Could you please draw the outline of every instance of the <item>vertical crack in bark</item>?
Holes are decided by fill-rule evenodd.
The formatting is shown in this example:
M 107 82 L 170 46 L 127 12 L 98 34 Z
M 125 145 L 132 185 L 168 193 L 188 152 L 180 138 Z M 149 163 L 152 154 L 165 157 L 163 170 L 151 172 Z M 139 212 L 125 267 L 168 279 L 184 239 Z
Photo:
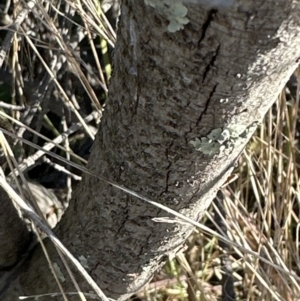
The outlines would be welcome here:
M 123 221 L 117 230 L 115 236 L 116 238 L 120 233 L 121 229 L 123 229 L 125 224 L 128 220 L 129 216 L 128 215 L 129 211 L 128 206 L 126 206 L 126 210 L 123 213 Z
M 204 114 L 207 112 L 209 104 L 213 95 L 215 92 L 218 85 L 218 84 L 219 83 L 215 84 L 205 104 L 205 108 L 204 109 L 201 113 L 196 122 L 195 127 L 197 127 L 199 123 L 200 123 L 202 119 Z M 190 126 L 189 130 L 185 132 L 183 136 L 184 136 L 185 141 L 186 145 L 189 143 L 188 140 L 188 134 L 189 134 L 193 131 L 194 127 L 192 126 Z
M 143 246 L 142 245 L 139 253 L 138 256 L 141 256 L 145 255 L 146 251 L 144 250 L 147 249 Z M 148 236 L 147 234 L 146 242 L 147 240 L 148 244 L 152 243 L 150 242 L 151 234 L 149 234 Z
M 214 17 L 217 12 L 217 10 L 213 9 L 209 11 L 207 15 L 207 18 L 202 27 L 202 34 L 198 42 L 198 45 L 200 45 L 200 44 L 203 40 L 204 39 L 206 34 L 206 30 L 207 30 Z
M 202 82 L 203 84 L 205 80 L 207 75 L 209 72 L 211 68 L 212 67 L 214 66 L 214 62 L 215 62 L 217 57 L 219 53 L 220 48 L 220 44 L 219 44 L 215 52 L 215 53 L 212 57 L 209 63 L 206 67 L 203 74 Z
M 165 154 L 166 158 L 169 164 L 168 165 L 166 169 L 167 169 L 165 185 L 165 190 L 160 193 L 159 196 L 160 197 L 165 193 L 169 192 L 168 191 L 168 186 L 169 186 L 168 182 L 170 177 L 172 162 L 170 161 L 169 160 L 169 151 L 170 149 L 173 145 L 173 140 L 167 148 L 166 147 Z
M 166 174 L 165 181 L 165 188 L 158 196 L 158 198 L 162 197 L 164 194 L 168 192 L 168 188 L 169 184 L 168 183 L 170 176 L 171 171 L 169 169 Z M 171 164 L 171 162 L 168 167 L 168 169 L 170 168 Z
M 166 182 L 165 193 L 169 192 L 168 191 L 168 185 L 169 187 L 168 183 L 171 171 L 169 169 L 167 173 L 166 176 Z M 171 164 L 170 163 L 169 167 L 170 169 Z
M 94 271 L 98 268 L 99 265 L 104 264 L 100 261 L 99 261 L 95 264 L 97 265 L 94 265 L 91 269 L 90 267 L 89 274 L 92 275 Z
M 219 83 L 215 84 L 205 104 L 205 108 L 204 109 L 201 113 L 197 121 L 195 126 L 197 127 L 199 123 L 201 123 L 202 118 L 203 116 L 206 112 L 208 108 L 210 102 L 215 92 L 218 85 L 218 84 Z

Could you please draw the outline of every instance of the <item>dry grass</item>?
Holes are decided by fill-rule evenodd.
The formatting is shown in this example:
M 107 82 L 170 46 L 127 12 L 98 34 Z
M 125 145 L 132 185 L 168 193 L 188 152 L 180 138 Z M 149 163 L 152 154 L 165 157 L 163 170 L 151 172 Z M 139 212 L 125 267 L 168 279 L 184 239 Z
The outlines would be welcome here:
M 223 188 L 225 217 L 223 221 L 227 229 L 227 235 L 231 241 L 257 253 L 275 265 L 270 265 L 244 251 L 233 246 L 221 245 L 215 237 L 196 231 L 187 243 L 187 250 L 165 266 L 147 287 L 136 296 L 145 300 L 172 300 L 207 301 L 220 300 L 222 293 L 222 279 L 227 278 L 224 269 L 224 259 L 228 260 L 232 278 L 236 294 L 236 300 L 300 300 L 300 286 L 294 275 L 300 276 L 299 229 L 299 181 L 298 177 L 299 163 L 299 99 L 285 89 L 265 118 L 263 123 L 245 150 L 234 173 L 234 179 L 230 184 Z M 12 74 L 13 87 L 8 95 L 4 84 L 0 85 L 0 101 L 6 101 L 0 105 L 13 119 L 1 119 L 1 127 L 14 132 L 38 145 L 39 152 L 12 138 L 7 138 L 15 157 L 14 162 L 3 162 L 3 168 L 11 182 L 14 174 L 20 174 L 41 163 L 46 150 L 65 156 L 65 162 L 61 163 L 49 157 L 42 163 L 54 174 L 55 170 L 65 173 L 64 201 L 69 202 L 73 182 L 78 179 L 76 172 L 68 166 L 68 160 L 72 160 L 79 164 L 85 165 L 85 154 L 74 155 L 76 147 L 88 144 L 87 137 L 94 138 L 94 130 L 98 123 L 96 114 L 101 115 L 103 102 L 95 95 L 101 95 L 104 100 L 107 92 L 107 80 L 110 76 L 109 57 L 105 49 L 114 45 L 115 34 L 100 10 L 98 1 L 85 0 L 85 2 L 71 1 L 54 7 L 51 2 L 37 3 L 27 22 L 22 25 L 9 46 L 12 51 L 6 53 L 6 67 Z M 20 120 L 34 131 L 44 133 L 51 140 L 55 138 L 55 143 L 44 146 L 44 141 L 28 134 L 16 120 Z M 208 226 L 216 230 L 215 222 L 217 209 L 214 203 L 203 221 Z M 63 30 L 69 26 L 78 30 L 77 40 L 72 40 L 73 36 L 67 38 Z M 57 97 L 56 105 L 59 109 L 49 106 L 49 95 Z M 91 55 L 92 59 L 83 62 L 85 52 Z M 61 139 L 61 132 L 66 133 L 66 139 Z M 38 174 L 46 180 L 51 176 Z M 5 42 L 2 30 L 0 41 Z M 78 92 L 79 84 L 84 92 Z M 17 5 L 14 13 L 18 15 Z M 34 173 L 40 172 L 37 168 Z

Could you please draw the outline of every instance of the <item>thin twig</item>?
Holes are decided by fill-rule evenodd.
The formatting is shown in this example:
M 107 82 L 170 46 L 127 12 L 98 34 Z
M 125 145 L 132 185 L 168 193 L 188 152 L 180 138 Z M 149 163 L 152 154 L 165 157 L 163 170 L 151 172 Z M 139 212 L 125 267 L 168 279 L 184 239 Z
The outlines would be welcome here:
M 33 9 L 36 4 L 36 0 L 31 0 L 26 4 L 24 4 L 24 6 L 18 15 L 15 21 L 12 25 L 8 27 L 8 30 L 5 39 L 4 39 L 1 47 L 0 48 L 0 69 L 2 66 L 5 58 L 11 47 L 13 39 L 15 32 L 17 32 L 25 18 L 26 18 L 29 12 Z
M 59 146 L 60 143 L 64 141 L 67 137 L 75 132 L 81 128 L 82 128 L 82 124 L 80 123 L 75 123 L 65 132 L 64 132 L 51 141 L 47 143 L 35 153 L 29 157 L 23 160 L 23 161 L 19 166 L 19 170 L 23 172 L 33 165 L 34 165 L 36 161 L 53 148 Z M 94 112 L 84 118 L 85 122 L 88 123 L 92 120 L 96 118 L 97 113 Z M 18 170 L 15 170 L 16 175 L 18 175 Z M 10 175 L 7 176 L 10 177 Z
M 232 273 L 232 262 L 229 255 L 231 249 L 230 244 L 221 240 L 218 240 L 219 245 L 223 252 L 221 259 L 222 268 L 223 272 L 222 279 L 222 301 L 236 301 L 236 296 L 234 288 L 234 279 Z M 227 218 L 226 217 L 226 213 L 223 204 L 224 200 L 224 196 L 221 190 L 219 190 L 216 197 L 213 202 L 215 206 L 214 215 L 214 219 L 216 223 L 222 231 L 219 231 L 227 236 L 227 227 L 223 219 Z

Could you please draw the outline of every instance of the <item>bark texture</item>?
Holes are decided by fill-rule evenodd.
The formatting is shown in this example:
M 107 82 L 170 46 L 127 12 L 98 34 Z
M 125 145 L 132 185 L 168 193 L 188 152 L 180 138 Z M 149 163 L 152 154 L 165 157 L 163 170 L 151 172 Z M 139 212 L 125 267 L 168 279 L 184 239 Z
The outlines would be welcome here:
M 275 5 L 273 0 L 236 1 L 233 7 L 225 11 L 209 10 L 195 4 L 187 5 L 189 23 L 181 30 L 174 33 L 168 32 L 168 21 L 152 7 L 145 5 L 144 1 L 123 0 L 122 13 L 119 25 L 118 39 L 114 57 L 114 72 L 110 87 L 110 95 L 88 165 L 91 170 L 190 217 L 199 220 L 213 199 L 217 190 L 230 172 L 235 161 L 255 129 L 256 122 L 261 120 L 298 64 L 300 36 L 300 1 L 278 0 Z M 68 210 L 55 232 L 77 257 L 82 256 L 87 260 L 87 270 L 109 297 L 122 301 L 142 287 L 162 264 L 180 248 L 192 230 L 190 226 L 174 223 L 157 223 L 153 218 L 170 216 L 165 212 L 108 185 L 90 176 L 85 176 L 78 188 Z M 41 251 L 37 249 L 20 278 L 20 284 L 25 295 L 58 291 Z M 220 150 L 206 153 L 196 150 L 192 142 L 199 141 L 213 140 L 211 144 L 221 146 Z M 52 245 L 47 243 L 51 259 L 64 269 Z M 242 129 L 233 137 L 224 141 L 225 129 Z M 75 291 L 67 279 L 64 283 L 67 290 Z M 80 284 L 82 291 L 91 290 L 82 280 Z M 221 131 L 223 135 L 213 138 L 213 134 Z

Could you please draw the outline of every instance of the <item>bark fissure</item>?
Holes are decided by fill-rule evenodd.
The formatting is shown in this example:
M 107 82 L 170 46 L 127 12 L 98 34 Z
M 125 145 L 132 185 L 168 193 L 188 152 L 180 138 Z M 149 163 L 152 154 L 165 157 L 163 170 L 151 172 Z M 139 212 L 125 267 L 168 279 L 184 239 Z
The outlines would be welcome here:
M 206 67 L 203 74 L 202 83 L 204 83 L 207 75 L 211 69 L 213 66 L 214 68 L 214 64 L 218 55 L 220 47 L 220 45 L 218 45 L 218 46 L 208 65 Z M 210 97 L 211 99 L 211 94 Z
M 127 210 L 125 209 L 122 213 L 122 220 L 119 226 L 116 230 L 115 237 L 118 237 L 120 235 L 121 231 L 124 227 L 125 224 L 129 217 L 128 214 L 129 210 L 127 208 Z
M 215 84 L 212 89 L 209 95 L 208 96 L 207 100 L 206 100 L 204 108 L 199 117 L 197 120 L 196 125 L 197 128 L 198 126 L 201 122 L 203 117 L 206 113 L 208 109 L 215 92 L 216 92 L 216 91 L 218 84 Z
M 198 44 L 199 46 L 204 39 L 206 34 L 206 32 L 207 30 L 213 20 L 215 15 L 216 15 L 217 11 L 218 10 L 213 9 L 207 12 L 207 17 L 204 23 L 203 24 L 202 29 L 202 33 L 200 38 L 198 42 Z

